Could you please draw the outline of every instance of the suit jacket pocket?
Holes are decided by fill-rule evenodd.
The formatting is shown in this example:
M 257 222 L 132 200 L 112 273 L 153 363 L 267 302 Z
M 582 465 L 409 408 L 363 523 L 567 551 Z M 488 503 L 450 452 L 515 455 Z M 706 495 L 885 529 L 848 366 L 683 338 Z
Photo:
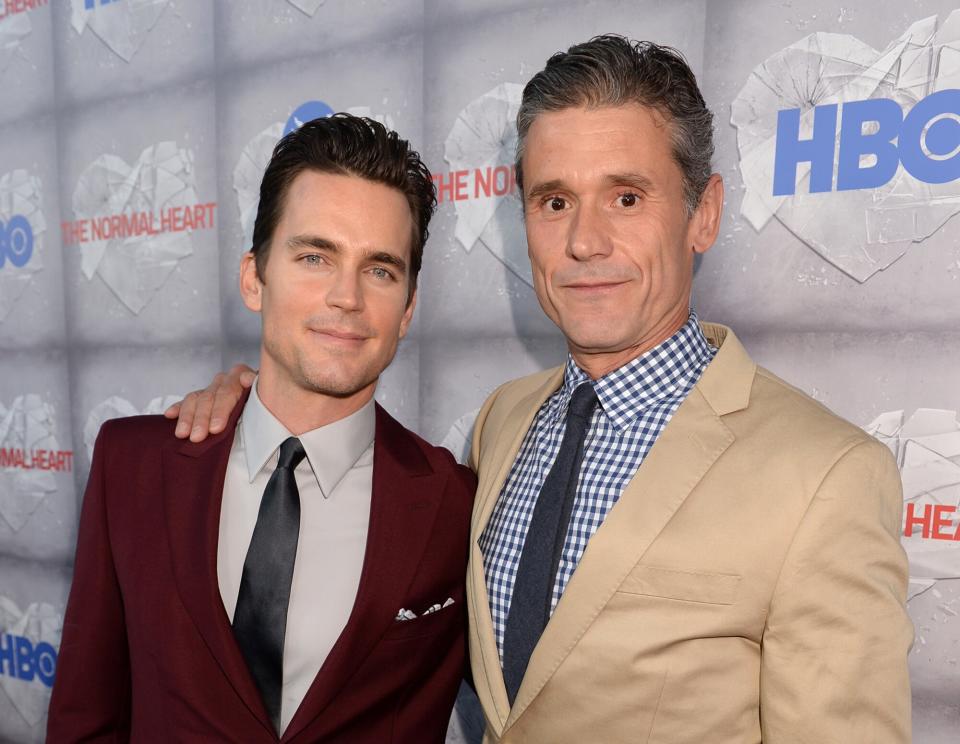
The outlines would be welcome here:
M 459 604 L 455 604 L 428 614 L 424 614 L 410 620 L 402 621 L 395 621 L 383 636 L 384 640 L 398 640 L 433 635 L 451 627 L 451 625 L 464 620 Z
M 723 605 L 732 605 L 736 600 L 741 579 L 740 575 L 700 572 L 673 569 L 640 564 L 635 567 L 619 586 L 617 591 L 631 594 L 644 595 L 684 601 Z

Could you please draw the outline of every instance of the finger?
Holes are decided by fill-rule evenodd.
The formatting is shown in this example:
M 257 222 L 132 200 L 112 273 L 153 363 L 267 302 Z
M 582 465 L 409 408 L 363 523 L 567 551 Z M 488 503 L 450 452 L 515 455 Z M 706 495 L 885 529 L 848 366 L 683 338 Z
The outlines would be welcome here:
M 209 429 L 210 433 L 220 433 L 225 427 L 230 414 L 243 395 L 243 387 L 238 383 L 227 380 L 216 389 L 213 400 Z
M 178 402 L 168 407 L 163 413 L 164 416 L 169 419 L 173 419 L 178 418 L 181 406 L 181 403 Z
M 190 392 L 179 405 L 180 409 L 177 425 L 175 431 L 175 437 L 183 439 L 189 435 L 193 422 L 196 406 L 198 392 Z
M 207 437 L 210 427 L 210 422 L 215 394 L 211 391 L 219 384 L 215 377 L 215 382 L 209 387 L 198 394 L 197 398 L 196 409 L 194 415 L 190 432 L 190 441 L 195 442 L 203 441 Z
M 246 366 L 240 373 L 240 383 L 245 388 L 249 388 L 253 385 L 257 375 L 257 371 Z

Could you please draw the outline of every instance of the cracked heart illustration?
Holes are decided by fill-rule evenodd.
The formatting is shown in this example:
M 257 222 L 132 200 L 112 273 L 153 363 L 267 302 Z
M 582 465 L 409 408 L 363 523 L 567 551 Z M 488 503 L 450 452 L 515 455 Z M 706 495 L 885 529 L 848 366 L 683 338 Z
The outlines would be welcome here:
M 27 639 L 35 651 L 40 647 L 40 651 L 35 654 L 34 663 L 42 664 L 44 676 L 51 677 L 56 663 L 56 653 L 40 644 L 48 644 L 53 650 L 59 647 L 62 631 L 62 617 L 51 604 L 40 602 L 32 603 L 22 612 L 16 602 L 0 594 L 0 629 L 3 633 Z M 11 674 L 0 674 L 0 686 L 18 712 L 32 728 L 41 722 L 48 708 L 51 690 L 37 674 L 30 680 L 25 680 Z
M 32 281 L 35 274 L 43 268 L 44 236 L 46 229 L 46 220 L 42 209 L 41 180 L 22 168 L 0 176 L 0 227 L 4 234 L 4 239 L 0 241 L 0 324 L 6 319 L 23 293 Z M 16 225 L 15 220 L 25 221 L 29 226 L 29 236 L 22 233 L 19 237 L 23 260 L 13 260 L 4 255 L 14 247 L 6 226 Z
M 952 12 L 938 28 L 936 15 L 916 22 L 880 52 L 851 35 L 819 32 L 806 37 L 769 57 L 754 69 L 732 105 L 730 122 L 737 128 L 740 169 L 746 191 L 740 213 L 759 232 L 773 217 L 828 262 L 861 283 L 901 258 L 911 246 L 933 235 L 960 210 L 960 180 L 934 184 L 920 181 L 901 166 L 887 184 L 871 189 L 809 193 L 810 162 L 800 162 L 797 167 L 797 187 L 795 195 L 773 196 L 778 111 L 800 108 L 799 139 L 812 137 L 815 107 L 879 98 L 894 100 L 906 112 L 931 93 L 960 87 L 960 10 Z M 869 157 L 861 160 L 861 167 L 870 167 Z M 939 132 L 956 133 L 948 124 Z
M 305 14 L 311 17 L 315 14 L 320 7 L 325 4 L 325 0 L 288 0 L 289 3 Z
M 901 474 L 903 493 L 905 526 L 901 541 L 910 561 L 909 599 L 932 588 L 940 580 L 960 578 L 960 540 L 952 539 L 960 533 L 960 424 L 955 410 L 919 409 L 907 418 L 902 410 L 883 413 L 863 429 L 886 445 L 896 458 Z M 938 514 L 937 529 L 933 529 L 934 514 Z
M 502 166 L 510 169 L 514 162 L 517 139 L 515 120 L 522 94 L 522 86 L 512 83 L 502 83 L 468 104 L 458 115 L 445 141 L 444 158 L 453 171 L 485 172 Z M 454 237 L 468 253 L 480 245 L 529 286 L 534 286 L 528 255 L 520 201 L 513 192 L 500 196 L 482 196 L 453 202 L 457 217 Z
M 233 172 L 233 188 L 236 193 L 243 237 L 243 250 L 249 250 L 253 241 L 253 229 L 259 202 L 260 184 L 274 148 L 283 135 L 289 123 L 277 122 L 266 127 L 256 135 L 244 146 Z M 352 107 L 344 110 L 349 114 L 371 118 L 383 124 L 389 129 L 394 129 L 392 116 L 375 114 L 369 107 Z M 318 109 L 330 109 L 326 104 L 321 104 Z
M 83 431 L 83 435 L 88 461 L 92 461 L 94 447 L 98 433 L 103 423 L 109 420 L 124 417 L 146 414 L 160 414 L 170 406 L 182 400 L 183 395 L 169 395 L 152 398 L 143 409 L 139 409 L 123 397 L 114 395 L 110 397 L 93 407 L 87 417 Z
M 186 207 L 197 203 L 193 151 L 178 148 L 175 142 L 166 141 L 146 147 L 132 167 L 116 155 L 106 154 L 99 157 L 82 172 L 73 194 L 73 210 L 77 218 L 89 220 L 120 215 L 155 215 L 173 207 Z M 90 281 L 97 274 L 133 314 L 139 314 L 175 270 L 179 262 L 193 253 L 190 231 L 110 237 L 86 241 L 80 244 L 82 274 Z
M 8 408 L 0 401 L 0 446 L 6 455 L 5 462 L 9 462 L 15 452 L 28 453 L 37 450 L 59 450 L 56 436 L 55 414 L 53 406 L 36 393 L 16 397 Z M 52 472 L 22 468 L 11 464 L 0 467 L 0 515 L 15 533 L 21 530 L 46 497 L 57 490 L 56 480 Z
M 19 51 L 22 41 L 29 36 L 32 30 L 32 25 L 28 13 L 22 12 L 20 13 L 6 13 L 0 20 L 0 75 L 1 77 Z
M 166 8 L 170 4 L 170 0 L 126 0 L 106 3 L 98 2 L 91 3 L 86 0 L 71 0 L 71 24 L 77 35 L 82 35 L 87 27 L 109 48 L 126 62 L 130 62 L 140 48 Z

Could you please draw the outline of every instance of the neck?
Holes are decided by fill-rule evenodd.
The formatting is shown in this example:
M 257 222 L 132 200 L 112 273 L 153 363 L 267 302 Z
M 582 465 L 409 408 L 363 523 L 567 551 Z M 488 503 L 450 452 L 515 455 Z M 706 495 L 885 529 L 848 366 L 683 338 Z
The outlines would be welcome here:
M 568 338 L 568 348 L 575 362 L 592 380 L 596 380 L 623 366 L 664 342 L 676 333 L 686 322 L 689 316 L 689 306 L 681 311 L 676 311 L 667 316 L 653 329 L 632 345 L 614 351 L 578 348 Z
M 257 379 L 257 394 L 263 404 L 291 434 L 298 436 L 306 432 L 330 424 L 347 417 L 359 410 L 371 400 L 376 388 L 376 382 L 348 396 L 333 396 L 306 389 L 292 381 L 279 375 L 273 374 L 263 364 Z

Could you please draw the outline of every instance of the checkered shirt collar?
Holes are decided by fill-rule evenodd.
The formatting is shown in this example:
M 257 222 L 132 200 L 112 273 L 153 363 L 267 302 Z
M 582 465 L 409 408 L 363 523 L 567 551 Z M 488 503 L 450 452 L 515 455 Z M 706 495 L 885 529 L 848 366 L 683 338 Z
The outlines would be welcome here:
M 712 350 L 700 327 L 696 314 L 691 311 L 687 321 L 673 336 L 624 365 L 593 382 L 603 412 L 618 432 L 623 433 L 641 413 L 652 405 L 672 395 L 687 389 L 690 378 L 698 373 L 712 358 Z M 577 365 L 572 356 L 568 355 L 562 386 L 550 415 L 557 425 L 565 418 L 571 395 L 580 384 L 591 381 L 589 376 Z

